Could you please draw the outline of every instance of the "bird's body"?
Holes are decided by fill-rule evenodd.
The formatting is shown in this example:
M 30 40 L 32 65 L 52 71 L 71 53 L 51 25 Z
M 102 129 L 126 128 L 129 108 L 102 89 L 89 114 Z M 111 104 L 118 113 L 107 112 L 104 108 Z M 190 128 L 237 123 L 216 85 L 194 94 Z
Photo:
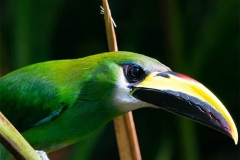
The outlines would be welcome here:
M 154 59 L 138 54 L 126 52 L 110 52 L 73 60 L 63 60 L 44 62 L 28 66 L 10 73 L 0 79 L 0 110 L 21 133 L 25 138 L 35 149 L 42 150 L 49 152 L 59 149 L 79 141 L 90 135 L 103 126 L 115 117 L 134 109 L 149 106 L 148 102 L 143 102 L 132 96 L 129 96 L 131 91 L 133 91 L 136 84 L 141 82 L 146 77 L 143 77 L 136 82 L 125 77 L 128 71 L 125 72 L 129 66 L 137 65 L 142 67 L 146 76 L 153 72 L 158 72 L 160 73 L 170 71 L 170 69 Z M 3 147 L 0 147 L 0 155 L 4 153 Z
M 59 149 L 76 142 L 84 138 L 98 129 L 115 117 L 128 111 L 120 110 L 116 105 L 114 100 L 113 94 L 118 76 L 116 75 L 121 71 L 119 66 L 125 63 L 136 61 L 136 54 L 120 52 L 122 53 L 113 52 L 115 53 L 107 53 L 103 55 L 100 54 L 90 57 L 72 60 L 63 60 L 44 62 L 28 66 L 13 72 L 0 79 L 0 95 L 1 106 L 0 110 L 23 135 L 30 144 L 36 149 L 43 150 L 47 152 Z M 146 64 L 146 58 L 151 60 L 152 64 L 147 65 L 151 68 L 161 69 L 161 65 L 158 61 L 149 58 L 142 55 L 143 59 L 139 59 L 139 63 Z

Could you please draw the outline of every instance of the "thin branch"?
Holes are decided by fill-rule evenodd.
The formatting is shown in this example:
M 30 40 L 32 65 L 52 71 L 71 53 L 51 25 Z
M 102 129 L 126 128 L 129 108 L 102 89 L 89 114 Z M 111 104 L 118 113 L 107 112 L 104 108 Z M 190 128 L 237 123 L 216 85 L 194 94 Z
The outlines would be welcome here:
M 132 114 L 132 112 L 129 112 L 125 114 L 125 115 L 117 117 L 114 119 L 114 123 L 115 129 L 118 145 L 119 153 L 121 160 L 141 160 L 141 156 L 136 132 Z M 113 24 L 114 22 L 111 16 L 111 14 L 107 0 L 103 0 L 104 15 L 105 21 L 108 44 L 109 51 L 118 51 L 117 42 L 114 28 Z
M 112 22 L 112 18 L 110 9 L 109 8 L 108 2 L 107 0 L 103 0 L 103 6 L 105 13 L 104 11 L 104 15 L 106 30 L 107 38 L 109 51 L 118 51 L 117 43 L 114 27 Z
M 31 159 L 37 160 L 41 160 L 41 159 L 34 149 L 33 149 L 30 145 L 22 136 L 7 119 L 2 113 L 1 111 L 0 113 L 0 141 L 11 153 L 16 159 L 30 160 Z

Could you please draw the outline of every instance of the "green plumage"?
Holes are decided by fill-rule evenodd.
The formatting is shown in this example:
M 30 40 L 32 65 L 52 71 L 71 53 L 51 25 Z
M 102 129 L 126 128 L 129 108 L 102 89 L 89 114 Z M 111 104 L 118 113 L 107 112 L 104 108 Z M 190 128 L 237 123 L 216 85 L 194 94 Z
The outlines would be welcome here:
M 0 80 L 0 110 L 21 133 L 32 146 L 36 149 L 48 152 L 59 149 L 81 140 L 100 128 L 115 117 L 124 113 L 117 108 L 113 101 L 113 92 L 116 87 L 119 76 L 123 72 L 121 66 L 126 63 L 137 63 L 151 70 L 161 70 L 161 67 L 165 67 L 157 61 L 148 57 L 134 53 L 124 52 L 110 52 L 73 60 L 62 60 L 45 62 L 32 65 L 20 69 L 3 76 Z

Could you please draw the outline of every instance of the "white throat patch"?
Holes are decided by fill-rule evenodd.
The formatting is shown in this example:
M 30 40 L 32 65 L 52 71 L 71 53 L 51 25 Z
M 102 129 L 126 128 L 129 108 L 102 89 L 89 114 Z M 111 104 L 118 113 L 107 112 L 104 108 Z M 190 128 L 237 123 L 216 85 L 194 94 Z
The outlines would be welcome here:
M 148 107 L 152 107 L 154 106 L 150 104 L 139 100 L 131 96 L 130 95 L 131 90 L 132 89 L 128 88 L 129 84 L 126 80 L 124 74 L 122 70 L 119 73 L 121 74 L 117 77 L 119 78 L 116 84 L 116 89 L 115 87 L 114 95 L 113 100 L 114 98 L 114 103 L 121 112 L 126 112 L 134 110 L 139 108 Z

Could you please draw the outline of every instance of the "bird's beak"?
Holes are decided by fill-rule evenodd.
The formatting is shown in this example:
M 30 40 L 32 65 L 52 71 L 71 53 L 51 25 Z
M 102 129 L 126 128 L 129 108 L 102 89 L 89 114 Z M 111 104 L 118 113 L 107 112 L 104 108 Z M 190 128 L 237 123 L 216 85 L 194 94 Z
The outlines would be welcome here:
M 182 116 L 187 117 L 193 120 L 215 129 L 224 133 L 234 139 L 236 145 L 238 141 L 238 133 L 236 127 L 232 118 L 227 110 L 224 106 L 214 94 L 201 84 L 195 80 L 189 77 L 175 72 L 168 71 L 163 73 L 155 72 L 151 73 L 140 83 L 134 86 L 131 92 L 132 96 L 140 100 L 169 111 Z

